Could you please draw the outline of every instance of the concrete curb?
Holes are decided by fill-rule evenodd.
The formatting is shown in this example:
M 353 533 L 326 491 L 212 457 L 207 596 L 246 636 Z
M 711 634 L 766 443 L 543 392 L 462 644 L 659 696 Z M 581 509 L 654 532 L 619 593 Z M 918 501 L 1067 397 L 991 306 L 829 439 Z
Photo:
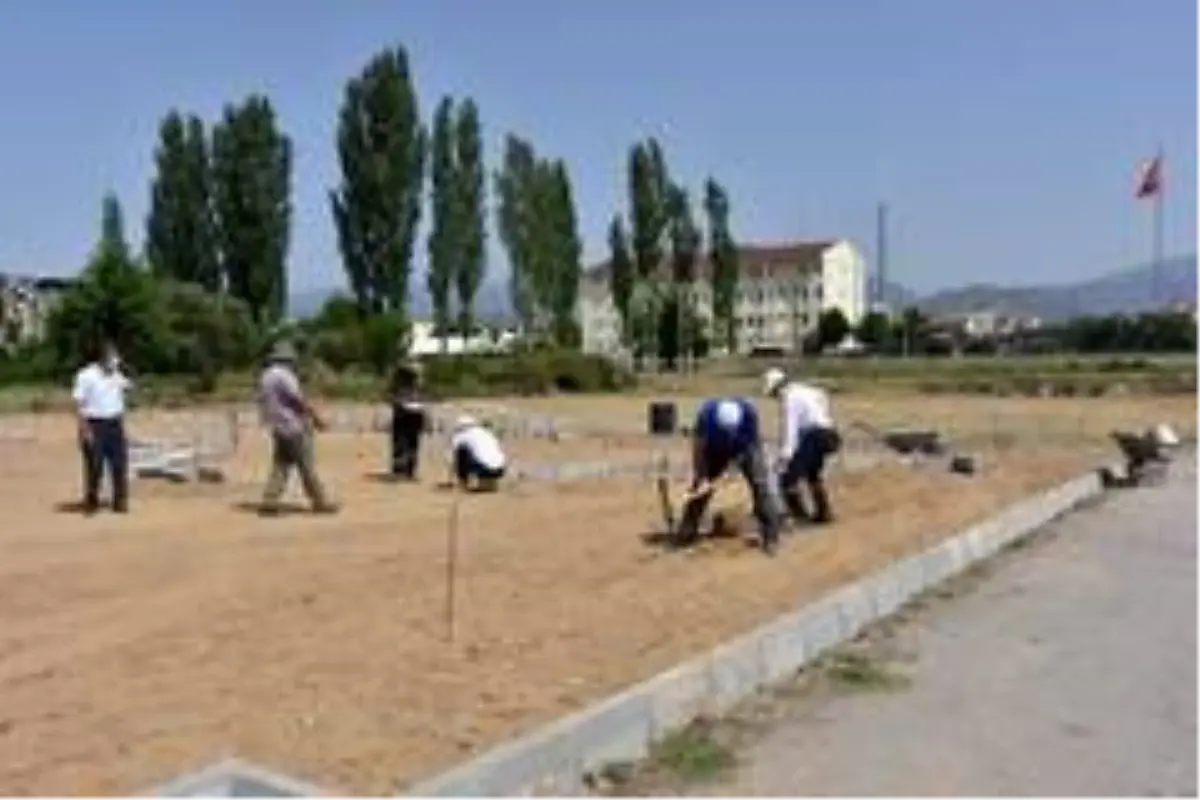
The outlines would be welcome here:
M 850 639 L 871 624 L 892 614 L 913 597 L 982 561 L 1103 491 L 1098 473 L 1094 471 L 1015 504 L 925 552 L 896 562 L 877 574 L 841 588 L 830 595 L 610 698 L 495 748 L 470 761 L 407 788 L 408 796 L 513 796 L 578 794 L 588 773 L 607 764 L 637 760 L 666 732 L 683 726 L 700 714 L 719 714 L 762 687 L 785 678 L 832 647 Z
M 232 758 L 215 763 L 196 772 L 184 775 L 149 791 L 143 796 L 158 797 L 308 797 L 325 796 L 329 793 L 317 787 L 240 760 Z

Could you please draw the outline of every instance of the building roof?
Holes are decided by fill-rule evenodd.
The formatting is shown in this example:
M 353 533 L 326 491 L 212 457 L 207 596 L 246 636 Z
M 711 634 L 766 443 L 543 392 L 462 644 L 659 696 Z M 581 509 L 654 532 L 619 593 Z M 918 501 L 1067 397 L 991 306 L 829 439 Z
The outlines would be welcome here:
M 6 273 L 0 273 L 0 287 L 31 287 L 39 291 L 50 290 L 61 290 L 69 287 L 75 283 L 76 279 L 70 278 L 46 276 L 21 275 Z
M 798 265 L 808 266 L 817 263 L 824 252 L 837 243 L 837 240 L 823 240 L 770 243 L 758 243 L 739 245 L 737 249 L 739 268 L 742 273 L 749 271 L 771 271 L 794 268 Z M 585 272 L 585 279 L 595 281 L 607 278 L 612 263 L 609 259 L 588 268 Z M 708 278 L 711 268 L 706 251 L 702 250 L 698 255 L 695 267 L 697 278 Z M 670 271 L 670 263 L 665 261 L 661 268 L 665 273 Z

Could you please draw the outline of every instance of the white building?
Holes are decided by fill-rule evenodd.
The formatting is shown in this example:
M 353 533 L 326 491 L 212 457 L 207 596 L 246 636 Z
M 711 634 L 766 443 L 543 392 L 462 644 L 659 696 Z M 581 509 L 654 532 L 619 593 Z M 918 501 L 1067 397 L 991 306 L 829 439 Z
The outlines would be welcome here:
M 432 355 L 442 353 L 451 354 L 504 352 L 512 348 L 519 339 L 519 332 L 513 327 L 486 330 L 465 339 L 457 335 L 452 335 L 443 339 L 435 334 L 435 324 L 429 320 L 414 320 L 411 325 L 409 353 L 414 356 Z
M 0 347 L 11 348 L 32 341 L 40 340 L 45 334 L 46 321 L 50 313 L 72 281 L 63 278 L 13 276 L 0 273 Z
M 761 348 L 798 349 L 806 335 L 815 329 L 820 313 L 837 307 L 853 326 L 867 313 L 867 265 L 860 251 L 848 240 L 743 246 L 738 249 L 739 279 L 735 295 L 734 321 L 739 353 Z M 614 353 L 620 349 L 620 321 L 609 288 L 609 266 L 607 262 L 586 271 L 577 308 L 585 352 Z M 698 313 L 712 320 L 712 300 L 709 263 L 702 257 L 697 265 L 697 278 L 694 289 Z

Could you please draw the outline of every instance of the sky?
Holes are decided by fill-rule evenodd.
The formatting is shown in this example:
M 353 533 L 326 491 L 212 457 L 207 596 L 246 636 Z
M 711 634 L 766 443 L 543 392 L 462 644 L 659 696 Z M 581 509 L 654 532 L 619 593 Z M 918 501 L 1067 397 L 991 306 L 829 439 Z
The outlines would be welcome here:
M 67 275 L 80 270 L 98 235 L 101 197 L 112 190 L 123 202 L 130 239 L 142 240 L 158 122 L 172 106 L 215 121 L 224 105 L 255 91 L 269 94 L 294 145 L 294 226 L 289 265 L 294 290 L 336 287 L 344 284 L 327 198 L 339 177 L 333 134 L 344 85 L 381 48 L 402 44 L 408 49 L 426 117 L 443 94 L 474 97 L 480 106 L 491 164 L 510 130 L 531 139 L 543 155 L 565 158 L 572 173 L 588 263 L 604 258 L 607 220 L 625 208 L 626 152 L 640 137 L 659 137 L 672 173 L 698 194 L 706 176 L 714 175 L 730 191 L 735 235 L 742 241 L 849 238 L 874 262 L 877 205 L 888 203 L 888 278 L 921 291 L 982 281 L 1010 284 L 1077 280 L 1149 260 L 1153 238 L 1149 206 L 1132 198 L 1138 166 L 1161 146 L 1166 152 L 1166 251 L 1194 253 L 1196 236 L 1196 3 L 1192 0 L 689 0 L 554 2 L 547 0 L 211 0 L 189 3 L 148 0 L 29 0 L 0 7 L 0 273 Z M 506 261 L 493 234 L 488 270 L 501 277 Z

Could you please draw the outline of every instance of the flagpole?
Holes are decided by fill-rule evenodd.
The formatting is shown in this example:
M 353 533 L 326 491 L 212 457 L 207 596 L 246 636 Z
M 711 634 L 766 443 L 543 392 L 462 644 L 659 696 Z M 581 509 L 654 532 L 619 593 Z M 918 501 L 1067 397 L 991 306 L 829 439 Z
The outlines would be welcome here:
M 1153 277 L 1152 310 L 1157 311 L 1160 305 L 1166 302 L 1162 296 L 1162 271 L 1164 260 L 1164 242 L 1165 238 L 1164 217 L 1164 204 L 1166 187 L 1164 150 L 1161 145 L 1157 151 L 1156 157 L 1158 166 L 1158 185 L 1153 197 L 1152 218 L 1153 231 L 1152 252 L 1152 273 Z

